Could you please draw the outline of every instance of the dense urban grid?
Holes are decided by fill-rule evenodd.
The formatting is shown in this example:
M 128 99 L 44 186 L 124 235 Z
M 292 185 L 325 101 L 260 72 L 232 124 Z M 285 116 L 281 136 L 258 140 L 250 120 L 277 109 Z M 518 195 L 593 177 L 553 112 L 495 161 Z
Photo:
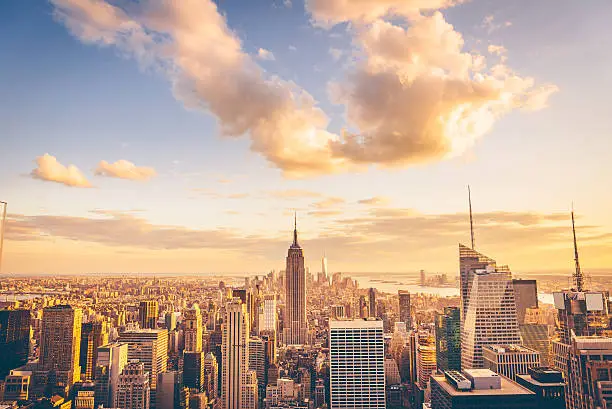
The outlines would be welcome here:
M 357 280 L 340 273 L 329 273 L 325 256 L 316 275 L 306 270 L 296 224 L 286 259 L 286 270 L 246 279 L 239 286 L 204 277 L 145 278 L 88 276 L 65 278 L 3 278 L 0 289 L 5 296 L 0 313 L 0 408 L 11 408 L 232 409 L 399 408 L 530 408 L 605 409 L 612 405 L 612 339 L 609 292 L 587 289 L 580 266 L 574 229 L 575 269 L 572 289 L 553 292 L 554 306 L 539 302 L 536 280 L 514 279 L 509 266 L 503 266 L 475 249 L 473 235 L 470 246 L 459 244 L 459 297 L 440 297 L 399 290 L 394 295 L 372 288 L 359 288 Z

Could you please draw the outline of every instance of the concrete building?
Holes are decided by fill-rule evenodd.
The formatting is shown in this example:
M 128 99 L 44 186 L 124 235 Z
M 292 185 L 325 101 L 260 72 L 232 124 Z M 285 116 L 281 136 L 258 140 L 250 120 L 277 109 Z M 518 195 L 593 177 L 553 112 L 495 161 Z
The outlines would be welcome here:
M 194 393 L 200 393 L 205 391 L 205 355 L 203 352 L 185 351 L 183 357 L 183 384 L 187 387 Z
M 49 393 L 67 397 L 68 392 L 74 383 L 80 380 L 80 369 L 79 365 L 82 315 L 82 310 L 68 305 L 59 305 L 51 307 L 44 308 L 42 322 L 38 380 L 38 384 L 46 384 L 45 394 Z
M 277 298 L 275 294 L 269 294 L 264 296 L 263 305 L 263 321 L 260 326 L 260 331 L 277 331 L 278 326 L 277 319 Z
M 379 320 L 368 319 L 366 320 L 334 320 L 330 321 L 329 337 L 330 341 L 330 381 L 331 409 L 359 408 L 368 409 L 385 409 L 385 385 L 383 323 Z
M 542 366 L 548 366 L 552 365 L 552 361 L 551 338 L 549 334 L 549 328 L 547 324 L 524 323 L 519 325 L 519 329 L 521 337 L 522 344 L 527 347 L 536 350 L 540 353 L 540 358 Z
M 416 355 L 417 377 L 417 383 L 422 389 L 426 389 L 430 378 L 431 374 L 436 371 L 437 366 L 436 361 L 436 353 L 435 340 L 432 336 L 420 341 L 417 346 Z
M 29 393 L 30 383 L 32 376 L 32 371 L 27 371 L 11 370 L 10 374 L 5 378 L 3 400 L 6 401 L 10 401 L 29 400 Z
M 185 351 L 194 352 L 202 352 L 202 336 L 203 332 L 202 315 L 198 304 L 194 304 L 191 309 L 185 310 L 183 320 L 184 329 Z
M 189 389 L 183 386 L 181 371 L 168 371 L 159 374 L 157 382 L 157 409 L 188 409 Z
M 409 291 L 402 290 L 398 290 L 399 314 L 399 320 L 405 323 L 406 327 L 406 331 L 412 328 L 411 302 L 410 295 Z
M 0 349 L 3 353 L 3 357 L 0 361 L 0 380 L 8 375 L 10 371 L 19 367 L 27 363 L 28 359 L 30 339 L 30 311 L 26 310 L 0 310 Z
M 512 283 L 514 290 L 517 313 L 517 317 L 519 324 L 524 324 L 526 312 L 528 308 L 538 308 L 537 282 L 535 280 L 513 279 Z
M 130 409 L 150 409 L 150 394 L 149 373 L 145 371 L 145 367 L 144 363 L 135 360 L 127 364 L 119 377 L 114 405 L 113 408 Z
M 516 381 L 516 376 L 520 374 L 528 374 L 530 369 L 541 366 L 540 355 L 538 351 L 519 345 L 485 345 L 483 348 L 484 367 L 496 373 L 504 376 Z
M 83 323 L 81 327 L 81 339 L 79 363 L 81 368 L 81 380 L 94 380 L 95 376 L 95 368 L 97 364 L 97 351 L 99 347 L 108 344 L 110 325 L 108 321 L 105 320 Z
M 102 405 L 109 408 L 113 407 L 115 401 L 119 377 L 128 362 L 128 344 L 119 342 L 101 346 L 97 350 L 97 365 L 95 371 L 95 407 Z

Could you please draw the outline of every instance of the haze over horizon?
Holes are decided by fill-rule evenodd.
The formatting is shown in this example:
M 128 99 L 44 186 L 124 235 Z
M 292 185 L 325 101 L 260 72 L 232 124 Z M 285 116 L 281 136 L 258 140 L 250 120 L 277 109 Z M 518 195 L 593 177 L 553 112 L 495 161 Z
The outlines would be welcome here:
M 477 249 L 517 272 L 572 272 L 573 266 L 570 208 L 575 203 L 581 264 L 591 275 L 612 270 L 612 226 L 610 177 L 612 119 L 608 111 L 612 71 L 612 28 L 608 20 L 612 7 L 610 1 L 572 2 L 519 0 L 505 4 L 489 0 L 367 0 L 353 3 L 336 0 L 182 1 L 180 7 L 170 0 L 51 0 L 47 2 L 6 2 L 0 14 L 0 49 L 9 63 L 0 65 L 3 87 L 0 115 L 1 152 L 0 200 L 9 202 L 1 273 L 27 274 L 137 271 L 155 273 L 222 271 L 228 273 L 280 270 L 292 236 L 294 210 L 307 266 L 317 272 L 324 251 L 330 259 L 330 271 L 363 272 L 457 272 L 457 243 L 470 241 L 466 185 L 471 184 Z

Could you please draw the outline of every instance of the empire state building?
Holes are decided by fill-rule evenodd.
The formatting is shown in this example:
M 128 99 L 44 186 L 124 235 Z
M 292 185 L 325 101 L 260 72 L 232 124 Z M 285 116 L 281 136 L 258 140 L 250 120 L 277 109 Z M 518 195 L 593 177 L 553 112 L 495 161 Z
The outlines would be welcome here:
M 285 298 L 286 308 L 284 323 L 283 340 L 286 345 L 301 345 L 306 344 L 307 332 L 306 309 L 305 272 L 303 251 L 298 242 L 297 235 L 297 224 L 295 219 L 293 242 L 289 248 L 286 260 L 286 274 L 285 278 L 286 288 Z

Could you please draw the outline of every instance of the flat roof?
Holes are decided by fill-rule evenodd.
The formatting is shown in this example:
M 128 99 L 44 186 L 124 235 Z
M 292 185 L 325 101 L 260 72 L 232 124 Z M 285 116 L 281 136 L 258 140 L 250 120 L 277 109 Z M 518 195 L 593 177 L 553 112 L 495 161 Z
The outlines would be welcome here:
M 539 351 L 517 344 L 494 344 L 490 345 L 485 345 L 481 348 L 491 350 L 497 353 L 507 354 L 518 353 L 539 353 Z
M 564 387 L 566 383 L 562 382 L 553 382 L 543 383 L 533 379 L 531 375 L 516 375 L 516 376 L 521 378 L 534 385 L 544 387 Z
M 524 387 L 500 375 L 501 381 L 501 389 L 473 389 L 464 391 L 455 389 L 455 387 L 449 383 L 443 375 L 437 375 L 432 375 L 432 378 L 451 396 L 497 396 L 520 395 L 535 395 L 535 393 Z
M 329 322 L 330 329 L 349 329 L 372 328 L 383 328 L 383 321 L 375 319 L 341 319 L 337 320 L 331 319 Z

